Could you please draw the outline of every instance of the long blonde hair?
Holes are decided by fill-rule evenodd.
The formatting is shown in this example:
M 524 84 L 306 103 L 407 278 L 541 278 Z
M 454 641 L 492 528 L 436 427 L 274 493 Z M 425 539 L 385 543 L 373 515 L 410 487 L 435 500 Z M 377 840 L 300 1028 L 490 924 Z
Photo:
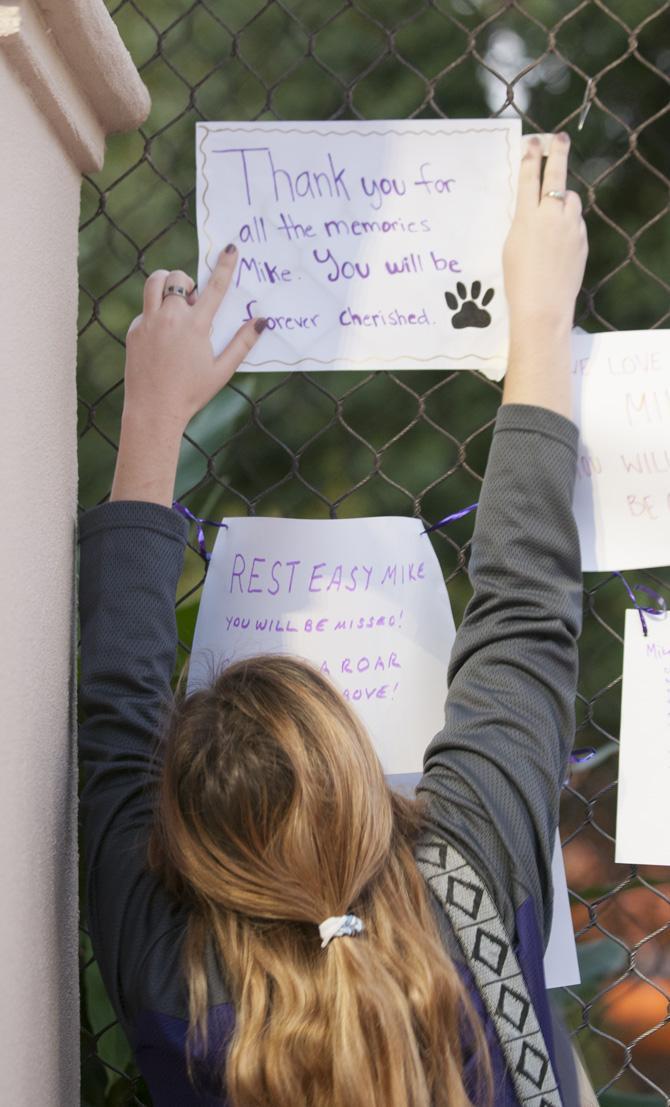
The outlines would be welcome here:
M 222 1058 L 220 1090 L 238 1107 L 472 1107 L 464 1084 L 461 1034 L 467 1030 L 477 1052 L 482 1083 L 469 1094 L 491 1098 L 490 1066 L 482 1028 L 439 934 L 426 886 L 413 857 L 412 844 L 424 823 L 424 804 L 391 791 L 369 736 L 341 693 L 311 665 L 290 656 L 262 655 L 219 669 L 211 684 L 183 697 L 179 683 L 161 740 L 162 771 L 159 776 L 148 855 L 149 866 L 175 896 L 190 905 L 182 964 L 188 991 L 187 1067 L 193 1084 L 193 1050 L 198 1034 L 206 1050 L 208 994 L 205 961 L 205 940 L 210 933 L 235 1007 L 235 1027 L 226 1058 Z M 334 939 L 322 950 L 318 926 L 326 917 L 348 913 L 359 915 L 365 926 L 361 935 Z

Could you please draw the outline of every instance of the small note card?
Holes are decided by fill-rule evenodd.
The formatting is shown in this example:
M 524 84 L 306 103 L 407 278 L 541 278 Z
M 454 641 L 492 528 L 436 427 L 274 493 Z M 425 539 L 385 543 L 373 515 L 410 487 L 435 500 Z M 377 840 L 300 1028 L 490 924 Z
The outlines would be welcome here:
M 670 865 L 670 615 L 645 615 L 649 634 L 644 637 L 637 610 L 626 610 L 620 740 L 615 862 L 635 864 Z

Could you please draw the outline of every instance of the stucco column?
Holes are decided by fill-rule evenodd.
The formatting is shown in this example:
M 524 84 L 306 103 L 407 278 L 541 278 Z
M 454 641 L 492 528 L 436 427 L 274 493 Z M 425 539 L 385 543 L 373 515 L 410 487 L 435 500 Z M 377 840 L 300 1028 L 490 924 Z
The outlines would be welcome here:
M 2 711 L 0 729 L 0 952 L 3 986 L 0 990 L 0 1104 L 73 1107 L 80 1103 L 79 1064 L 77 780 L 75 673 L 75 569 L 77 500 L 76 378 L 77 248 L 81 173 L 97 172 L 103 165 L 106 133 L 136 128 L 150 112 L 150 98 L 102 0 L 0 0 L 0 383 L 0 504 L 1 508 L 0 589 Z

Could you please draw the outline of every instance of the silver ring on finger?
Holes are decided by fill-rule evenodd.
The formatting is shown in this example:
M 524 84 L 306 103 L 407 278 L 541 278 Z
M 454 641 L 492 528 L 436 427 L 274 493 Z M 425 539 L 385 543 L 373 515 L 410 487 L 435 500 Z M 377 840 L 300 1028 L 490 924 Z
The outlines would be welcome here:
M 568 193 L 564 190 L 548 190 L 543 193 L 543 195 L 552 198 L 559 200 L 564 202 Z
M 166 276 L 162 297 L 162 301 L 169 295 L 177 295 L 186 299 L 190 293 L 188 286 L 190 278 L 180 270 L 171 270 Z
M 179 295 L 185 299 L 189 294 L 186 288 L 183 285 L 169 284 L 165 286 L 162 295 L 162 301 L 169 295 Z

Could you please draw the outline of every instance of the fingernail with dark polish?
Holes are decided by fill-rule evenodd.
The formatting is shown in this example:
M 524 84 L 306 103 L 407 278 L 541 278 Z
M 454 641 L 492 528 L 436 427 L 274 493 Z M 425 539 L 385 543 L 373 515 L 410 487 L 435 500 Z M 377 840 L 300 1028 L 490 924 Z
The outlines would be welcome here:
M 254 325 L 254 329 L 259 335 L 266 328 L 267 324 L 267 319 L 260 318 L 255 321 Z
M 233 252 L 237 250 L 235 244 L 231 243 L 225 247 L 224 253 L 229 254 Z

